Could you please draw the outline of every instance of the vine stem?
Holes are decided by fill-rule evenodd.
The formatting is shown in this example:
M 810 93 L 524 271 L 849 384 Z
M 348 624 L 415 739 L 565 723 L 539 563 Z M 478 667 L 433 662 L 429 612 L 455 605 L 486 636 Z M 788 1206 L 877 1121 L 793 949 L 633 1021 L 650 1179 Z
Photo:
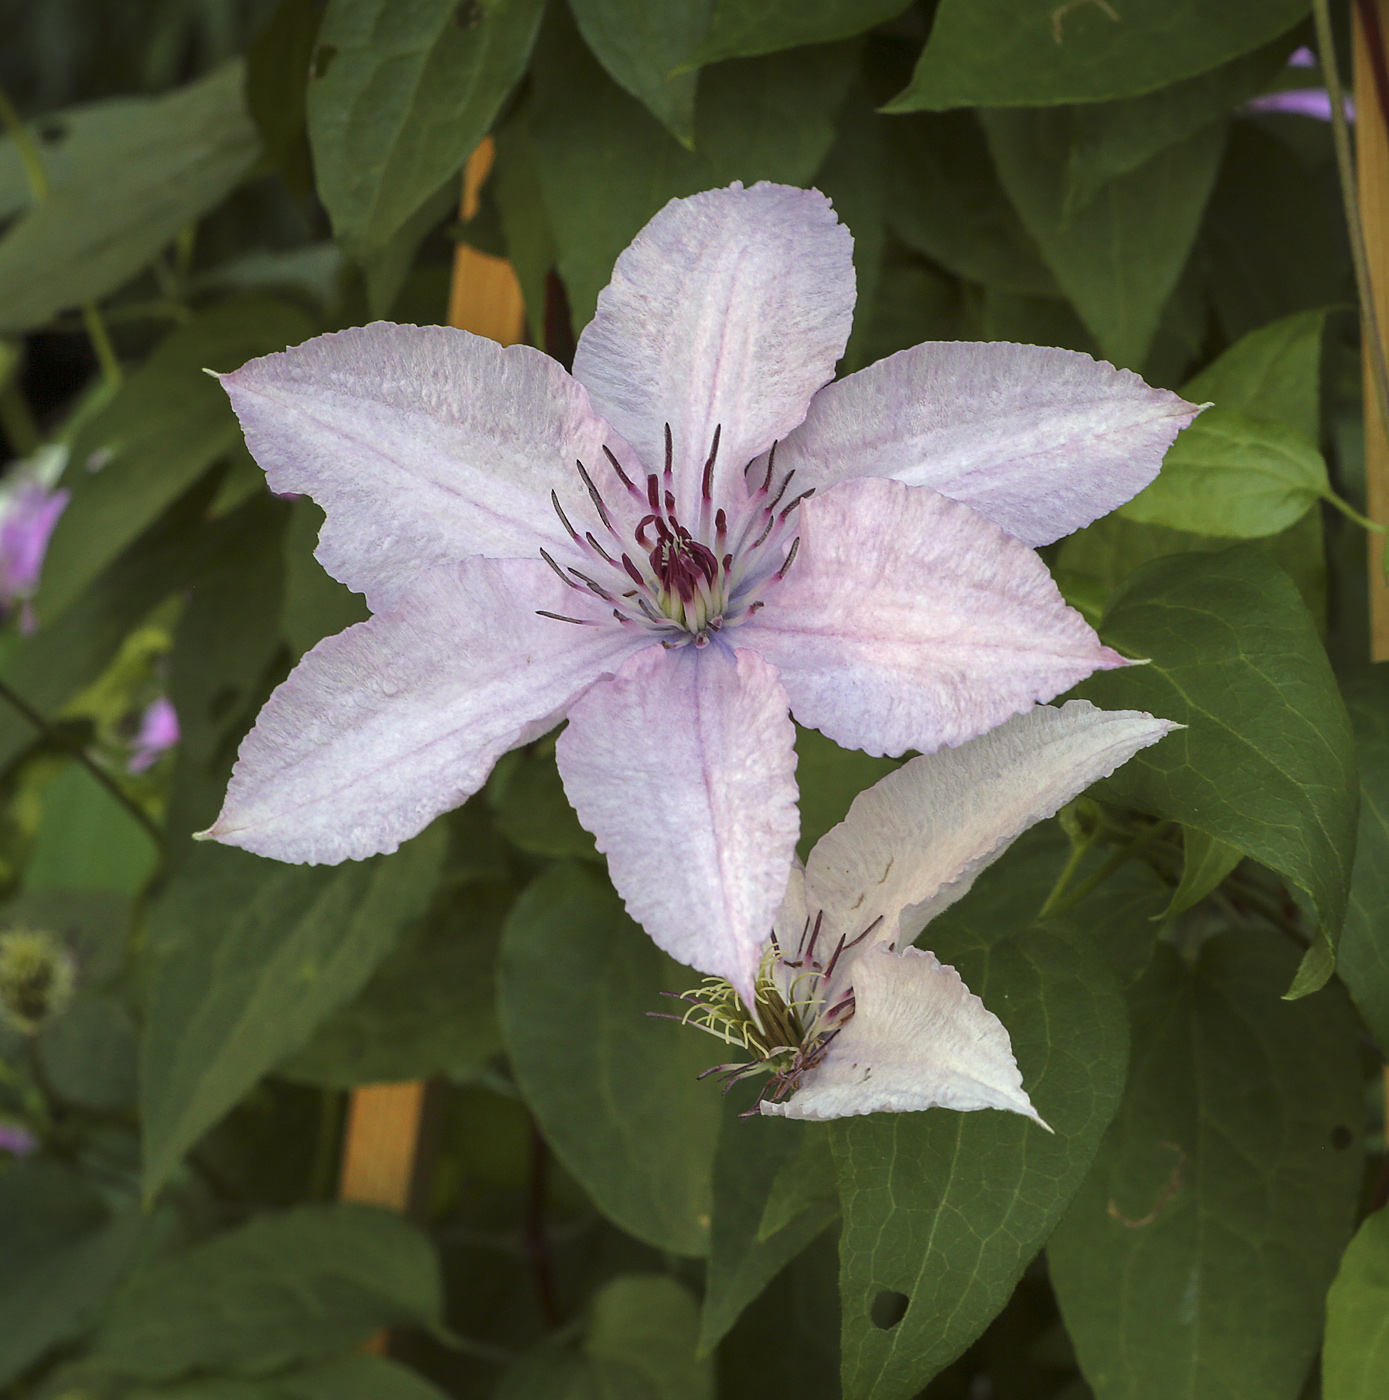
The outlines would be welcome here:
M 547 1200 L 549 1168 L 549 1149 L 536 1123 L 532 1120 L 530 1130 L 530 1163 L 523 1237 L 524 1249 L 530 1265 L 546 1329 L 552 1330 L 559 1326 L 562 1318 L 554 1288 L 548 1238 L 545 1219 Z

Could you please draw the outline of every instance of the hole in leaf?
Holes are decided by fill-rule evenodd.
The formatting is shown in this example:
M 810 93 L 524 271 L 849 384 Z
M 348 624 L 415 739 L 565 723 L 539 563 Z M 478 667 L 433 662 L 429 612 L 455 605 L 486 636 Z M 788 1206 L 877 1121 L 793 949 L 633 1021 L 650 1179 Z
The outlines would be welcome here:
M 870 1319 L 874 1327 L 886 1331 L 892 1330 L 899 1324 L 908 1309 L 910 1301 L 909 1296 L 894 1290 L 882 1290 L 877 1294 L 870 1308 Z
M 321 79 L 326 76 L 332 63 L 336 57 L 338 51 L 336 46 L 331 44 L 320 44 L 315 48 L 310 65 L 310 79 Z
M 1331 1131 L 1331 1145 L 1338 1151 L 1342 1151 L 1349 1147 L 1353 1140 L 1353 1134 L 1350 1128 L 1344 1125 L 1338 1125 Z

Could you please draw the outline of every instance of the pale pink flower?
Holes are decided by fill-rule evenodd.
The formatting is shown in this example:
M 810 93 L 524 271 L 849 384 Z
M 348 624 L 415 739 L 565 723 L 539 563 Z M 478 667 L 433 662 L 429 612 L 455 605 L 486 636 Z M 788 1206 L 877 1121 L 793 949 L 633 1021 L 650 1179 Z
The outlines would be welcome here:
M 1147 485 L 1193 406 L 1082 354 L 1017 345 L 924 344 L 832 384 L 855 302 L 850 237 L 819 193 L 761 183 L 671 201 L 624 252 L 579 344 L 572 376 L 543 354 L 445 328 L 374 325 L 321 337 L 221 378 L 273 490 L 310 494 L 327 512 L 317 556 L 331 574 L 365 595 L 374 617 L 315 647 L 269 701 L 242 748 L 222 813 L 207 836 L 290 862 L 336 862 L 392 849 L 480 787 L 498 756 L 569 719 L 556 753 L 567 793 L 633 915 L 670 954 L 751 993 L 761 945 L 785 894 L 798 827 L 791 713 L 844 746 L 891 754 L 956 745 L 1069 688 L 1097 668 L 1124 664 L 1063 601 L 1033 549 L 1103 515 Z
M 128 771 L 134 773 L 145 772 L 166 752 L 180 741 L 180 729 L 177 714 L 172 704 L 166 697 L 159 696 L 143 712 L 139 728 L 133 741 L 132 752 L 127 765 Z
M 0 611 L 7 613 L 19 606 L 22 631 L 33 631 L 34 621 L 29 601 L 37 588 L 49 540 L 69 499 L 69 492 L 53 488 L 66 460 L 66 449 L 52 447 L 43 449 L 32 458 L 14 464 L 0 488 Z
M 1021 833 L 1178 725 L 1135 711 L 1106 712 L 1077 699 L 1057 708 L 1042 705 L 957 748 L 915 758 L 855 799 L 845 820 L 816 843 L 804 870 L 793 870 L 787 897 L 763 953 L 752 1010 L 717 978 L 683 998 L 692 1004 L 683 1019 L 752 1054 L 751 1061 L 717 1068 L 729 1079 L 770 1074 L 758 1104 L 763 1114 L 823 1120 L 879 1111 L 1008 1109 L 1043 1123 L 1024 1090 L 1007 1030 L 952 969 L 912 943 L 932 919 L 967 893 L 974 881 Z
M 33 1134 L 24 1128 L 16 1125 L 0 1123 L 0 1152 L 5 1152 L 18 1157 L 28 1156 L 36 1150 L 38 1144 Z

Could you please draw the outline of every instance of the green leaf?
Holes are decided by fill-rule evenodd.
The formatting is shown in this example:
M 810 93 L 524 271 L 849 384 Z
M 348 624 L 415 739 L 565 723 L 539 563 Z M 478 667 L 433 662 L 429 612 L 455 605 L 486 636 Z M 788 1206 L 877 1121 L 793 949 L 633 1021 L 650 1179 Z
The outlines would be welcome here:
M 1327 1322 L 1322 1365 L 1322 1395 L 1325 1400 L 1374 1400 L 1389 1369 L 1389 1210 L 1382 1208 L 1363 1222 L 1347 1250 L 1327 1298 Z
M 633 1236 L 679 1254 L 701 1255 L 708 1252 L 712 1164 L 719 1119 L 718 1093 L 694 1077 L 719 1059 L 719 1044 L 693 1029 L 645 1017 L 666 1007 L 660 992 L 684 990 L 697 976 L 666 957 L 626 915 L 616 895 L 596 871 L 576 865 L 559 865 L 538 879 L 519 899 L 505 926 L 499 973 L 501 1018 L 513 1067 L 526 1099 L 556 1154 L 608 1217 Z
M 112 998 L 83 993 L 61 1014 L 46 1018 L 37 1037 L 37 1046 L 47 1084 L 63 1099 L 83 1107 L 106 1112 L 123 1110 L 134 1103 L 137 1091 L 137 1042 L 135 1026 L 126 1008 Z
M 891 228 L 904 242 L 960 276 L 1001 291 L 1030 295 L 1058 295 L 1057 283 L 1000 184 L 983 133 L 973 112 L 906 117 L 889 125 L 888 216 Z
M 386 956 L 358 997 L 322 1022 L 310 1041 L 276 1068 L 280 1076 L 327 1087 L 348 1088 L 359 1084 L 424 1079 L 478 1065 L 501 1048 L 501 1034 L 495 1010 L 494 971 L 502 924 L 514 896 L 510 885 L 459 882 L 446 877 L 428 914 L 402 933 L 398 945 Z
M 1341 688 L 1354 727 L 1361 796 L 1358 836 L 1346 919 L 1337 960 L 1338 971 L 1372 1034 L 1381 1047 L 1389 1047 L 1389 662 L 1350 670 L 1341 677 Z
M 665 0 L 657 7 L 639 0 L 570 0 L 570 7 L 583 39 L 613 79 L 648 109 L 684 147 L 693 148 L 697 71 L 676 71 L 683 60 L 694 50 L 708 27 L 713 0 Z
M 320 195 L 342 245 L 358 260 L 381 251 L 434 192 L 456 172 L 489 129 L 501 103 L 525 70 L 543 6 L 538 0 L 417 0 L 405 8 L 381 0 L 331 0 L 320 27 L 315 73 L 307 97 L 308 127 Z
M 1247 334 L 1181 388 L 1182 395 L 1192 403 L 1213 402 L 1222 410 L 1235 410 L 1250 419 L 1284 424 L 1315 443 L 1320 437 L 1320 350 L 1328 308 L 1323 307 L 1286 316 Z
M 796 1152 L 782 1160 L 772 1181 L 757 1229 L 757 1239 L 764 1244 L 806 1212 L 832 1204 L 832 1214 L 838 1214 L 836 1173 L 828 1123 L 805 1123 Z
M 184 1151 L 276 1063 L 304 1043 L 319 1023 L 356 993 L 391 946 L 399 929 L 418 916 L 429 900 L 443 851 L 443 832 L 436 827 L 394 854 L 338 867 L 282 866 L 228 847 L 202 846 L 180 869 L 151 912 L 150 940 L 154 951 L 141 1062 L 141 1102 L 145 1144 L 144 1188 L 150 1197 L 167 1178 Z
M 546 278 L 556 264 L 557 254 L 546 208 L 533 145 L 526 122 L 520 114 L 497 129 L 495 167 L 489 182 L 497 203 L 508 258 L 516 274 L 522 293 L 532 344 L 545 344 Z
M 1106 641 L 1127 656 L 1151 658 L 1151 664 L 1109 672 L 1086 681 L 1080 692 L 1104 708 L 1139 708 L 1188 726 L 1131 760 L 1099 789 L 1107 799 L 1194 827 L 1258 860 L 1310 896 L 1321 926 L 1289 995 L 1302 995 L 1322 985 L 1334 970 L 1336 942 L 1345 914 L 1358 801 L 1350 723 L 1311 619 L 1287 576 L 1255 549 L 1245 546 L 1210 555 L 1178 555 L 1139 569 L 1116 594 L 1100 630 Z
M 440 1326 L 442 1303 L 438 1266 L 430 1243 L 416 1228 L 397 1215 L 371 1207 L 339 1204 L 303 1207 L 278 1215 L 264 1216 L 138 1273 L 119 1294 L 94 1342 L 90 1363 L 97 1369 L 147 1380 L 168 1380 L 195 1370 L 222 1370 L 241 1375 L 261 1375 L 295 1361 L 354 1346 L 385 1325 Z
M 801 832 L 799 847 L 802 859 L 826 832 L 843 820 L 854 797 L 900 765 L 900 760 L 865 754 L 861 751 L 843 749 L 817 731 L 798 727 L 796 740 L 797 760 L 796 777 L 800 792 Z
M 801 0 L 792 6 L 781 0 L 714 0 L 712 22 L 691 63 L 708 64 L 726 59 L 759 55 L 799 46 L 849 38 L 897 16 L 908 7 L 909 0 Z
M 1071 195 L 1073 128 L 1068 110 L 994 110 L 980 113 L 1000 180 L 1047 264 L 1108 358 L 1125 367 L 1140 368 L 1153 342 L 1164 307 L 1179 280 L 1199 229 L 1202 215 L 1218 171 L 1225 138 L 1224 122 L 1208 124 L 1135 168 L 1108 181 L 1082 206 Z
M 286 1393 L 286 1400 L 435 1400 L 447 1400 L 445 1392 L 408 1367 L 383 1356 L 352 1355 L 282 1374 L 276 1378 L 278 1386 Z
M 1028 1092 L 1055 1135 L 1016 1115 L 999 1112 L 880 1114 L 834 1122 L 832 1131 L 844 1217 L 840 1246 L 843 1308 L 843 1381 L 845 1400 L 907 1400 L 972 1341 L 1006 1302 L 1023 1270 L 1045 1240 L 1083 1178 L 1122 1092 L 1127 1045 L 1122 1000 L 1103 961 L 1090 942 L 1019 919 L 1017 893 L 1010 894 L 1011 917 L 1000 919 L 988 907 L 998 897 L 996 884 L 980 901 L 962 902 L 931 925 L 928 939 L 943 962 L 956 966 L 969 987 L 1007 1026 Z
M 105 406 L 83 423 L 74 440 L 70 466 L 63 483 L 73 495 L 50 541 L 36 607 L 44 624 L 60 615 L 108 565 L 218 459 L 241 442 L 240 430 L 223 388 L 202 369 L 233 370 L 249 359 L 305 340 L 318 328 L 301 308 L 279 300 L 257 296 L 220 303 L 172 332 Z
M 43 791 L 41 820 L 23 877 L 24 890 L 79 889 L 134 895 L 141 891 L 157 864 L 159 851 L 153 838 L 128 810 L 81 763 L 68 763 Z
M 637 232 L 668 200 L 740 180 L 747 184 L 763 179 L 792 184 L 808 184 L 826 156 L 834 136 L 834 117 L 855 74 L 857 45 L 830 45 L 720 65 L 702 74 L 694 151 L 685 150 L 637 103 L 607 78 L 560 15 L 543 33 L 531 74 L 535 90 L 531 129 L 540 181 L 576 328 L 586 324 L 615 261 Z
M 941 0 L 930 35 L 908 87 L 894 99 L 887 110 L 906 111 L 967 106 L 1029 106 L 1096 102 L 1142 94 L 1212 69 L 1273 39 L 1296 24 L 1307 12 L 1306 0 L 1212 0 L 1174 5 L 1168 0 L 1130 0 L 1118 8 L 1103 0 L 1057 5 L 1051 0 Z
M 494 768 L 486 787 L 487 802 L 495 817 L 496 830 L 522 851 L 553 859 L 579 857 L 601 862 L 592 834 L 582 827 L 565 793 L 555 762 L 553 740 L 505 755 Z
M 1184 865 L 1180 882 L 1162 916 L 1172 917 L 1192 907 L 1218 887 L 1243 857 L 1243 852 L 1195 828 L 1183 828 Z
M 256 36 L 247 50 L 246 99 L 248 110 L 261 135 L 267 153 L 296 194 L 305 197 L 313 191 L 313 167 L 307 139 L 306 89 L 322 11 L 316 0 L 280 0 L 273 13 Z
M 1216 407 L 1206 409 L 1171 445 L 1157 479 L 1119 509 L 1124 518 L 1186 531 L 1229 538 L 1255 538 L 1273 534 L 1292 526 L 1330 489 L 1325 462 L 1316 446 L 1301 431 L 1270 420 L 1261 422 L 1231 408 Z
M 1165 945 L 1131 996 L 1133 1063 L 1123 1103 L 1081 1192 L 1047 1247 L 1051 1278 L 1086 1378 L 1102 1400 L 1296 1400 L 1319 1340 L 1323 1302 L 1354 1217 L 1361 1167 L 1362 1077 L 1357 1063 L 1355 1018 L 1336 987 L 1293 1003 L 1279 997 L 1297 961 L 1293 948 L 1266 933 L 1225 933 L 1208 940 L 1189 961 Z
M 743 1118 L 737 1114 L 751 1102 L 751 1093 L 730 1094 L 714 1160 L 712 1229 L 699 1336 L 699 1354 L 708 1355 L 719 1343 L 747 1305 L 759 1296 L 777 1274 L 834 1221 L 838 1213 L 832 1162 L 823 1125 L 798 1123 L 759 1115 Z M 794 1202 L 797 1207 L 778 1229 L 763 1236 L 759 1228 L 772 1191 L 784 1170 L 797 1162 L 804 1142 L 815 1140 L 827 1161 L 829 1193 Z
M 100 122 L 90 119 L 73 128 L 72 148 L 45 201 L 21 214 L 0 239 L 0 331 L 22 331 L 41 325 L 61 309 L 102 297 L 135 275 L 188 225 L 216 205 L 240 180 L 259 155 L 260 139 L 244 108 L 242 65 L 234 63 L 166 96 L 108 104 Z M 50 122 L 62 126 L 66 118 L 60 113 Z
M 363 599 L 329 576 L 313 556 L 324 517 L 322 509 L 306 497 L 294 502 L 284 540 L 284 600 L 280 633 L 298 658 L 325 636 L 334 635 L 370 615 Z

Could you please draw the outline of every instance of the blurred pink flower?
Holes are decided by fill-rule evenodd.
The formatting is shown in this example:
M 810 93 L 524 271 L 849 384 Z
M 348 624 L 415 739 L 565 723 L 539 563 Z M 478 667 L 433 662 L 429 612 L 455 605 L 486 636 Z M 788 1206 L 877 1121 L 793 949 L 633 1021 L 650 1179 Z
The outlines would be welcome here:
M 1245 110 L 1256 112 L 1280 112 L 1306 116 L 1329 122 L 1332 117 L 1331 99 L 1325 87 L 1288 90 L 1266 94 L 1252 99 L 1245 104 Z M 1308 69 L 1319 67 L 1318 59 L 1310 48 L 1303 46 L 1293 52 L 1287 62 L 1287 67 Z M 1347 121 L 1355 122 L 1355 109 L 1353 99 L 1348 96 L 1344 99 Z
M 10 1124 L 0 1124 L 0 1152 L 6 1152 L 19 1157 L 27 1156 L 37 1148 L 36 1138 L 24 1128 Z
M 180 730 L 177 714 L 171 702 L 161 695 L 146 708 L 133 743 L 133 751 L 127 766 L 131 773 L 145 772 L 168 750 L 179 742 Z
M 0 609 L 9 614 L 17 604 L 21 607 L 21 630 L 33 631 L 35 624 L 29 601 L 36 589 L 49 540 L 70 496 L 67 491 L 52 489 L 66 461 L 66 448 L 48 448 L 14 467 L 0 493 Z

